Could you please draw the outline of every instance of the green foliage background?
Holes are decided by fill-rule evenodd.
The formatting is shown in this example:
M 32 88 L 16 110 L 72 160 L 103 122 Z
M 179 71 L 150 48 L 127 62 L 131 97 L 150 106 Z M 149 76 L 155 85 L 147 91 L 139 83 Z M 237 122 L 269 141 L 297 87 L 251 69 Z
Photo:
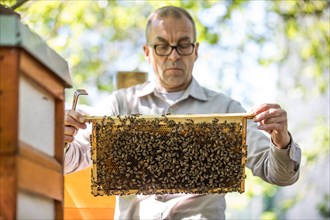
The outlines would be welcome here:
M 247 9 L 250 1 L 246 0 L 212 1 L 124 1 L 90 1 L 86 0 L 78 1 L 33 1 L 19 0 L 25 3 L 15 10 L 22 14 L 22 18 L 34 31 L 40 35 L 58 52 L 69 61 L 75 86 L 79 87 L 89 82 L 93 82 L 101 90 L 112 90 L 109 76 L 104 64 L 121 58 L 122 51 L 120 45 L 116 48 L 108 48 L 109 42 L 122 42 L 140 50 L 144 42 L 144 32 L 146 17 L 156 8 L 165 5 L 174 5 L 183 7 L 189 10 L 197 22 L 198 41 L 221 47 L 221 31 L 230 27 L 231 14 L 235 11 L 243 11 Z M 267 6 L 268 14 L 272 16 L 275 12 L 280 23 L 274 24 L 274 21 L 266 20 L 265 24 L 268 28 L 267 33 L 256 33 L 252 26 L 246 34 L 246 38 L 237 43 L 239 50 L 243 50 L 248 41 L 256 41 L 261 47 L 268 41 L 273 40 L 272 36 L 278 32 L 282 34 L 288 44 L 301 41 L 302 45 L 297 51 L 289 51 L 289 47 L 278 53 L 276 57 L 264 57 L 259 53 L 259 61 L 261 65 L 268 65 L 273 62 L 279 63 L 286 58 L 288 54 L 298 52 L 304 64 L 297 72 L 301 72 L 305 69 L 313 70 L 310 76 L 300 76 L 301 80 L 297 79 L 295 87 L 300 87 L 304 77 L 312 78 L 316 84 L 318 92 L 325 93 L 329 86 L 328 74 L 329 66 L 328 56 L 330 52 L 329 31 L 329 1 L 323 0 L 293 0 L 289 1 L 268 1 Z M 203 24 L 198 15 L 199 11 L 208 10 L 220 2 L 226 6 L 226 12 L 218 16 L 212 24 Z M 87 37 L 96 32 L 101 40 L 90 42 Z M 0 0 L 1 4 L 12 6 L 17 2 L 12 0 Z M 140 51 L 140 58 L 139 62 L 143 61 L 142 51 Z M 223 45 L 224 50 L 227 45 Z
M 286 61 L 293 55 L 298 59 L 299 67 L 289 73 L 293 80 L 289 90 L 298 91 L 302 94 L 303 99 L 311 99 L 329 95 L 330 43 L 329 11 L 330 5 L 329 0 L 306 0 L 266 1 L 266 18 L 263 25 L 268 29 L 263 32 L 257 32 L 251 23 L 247 23 L 248 29 L 243 38 L 232 47 L 222 44 L 221 32 L 233 29 L 231 21 L 233 13 L 238 11 L 244 14 L 249 8 L 251 1 L 247 0 L 209 1 L 154 1 L 150 0 L 142 1 L 53 1 L 0 0 L 1 4 L 17 7 L 16 11 L 21 14 L 23 22 L 42 37 L 45 41 L 68 61 L 72 75 L 75 88 L 82 88 L 88 85 L 95 85 L 98 91 L 114 91 L 114 78 L 119 65 L 125 64 L 120 60 L 129 60 L 131 70 L 139 68 L 144 59 L 141 47 L 145 43 L 144 32 L 146 18 L 154 9 L 164 5 L 174 5 L 184 7 L 191 12 L 197 23 L 198 41 L 218 48 L 222 50 L 232 50 L 237 52 L 237 63 L 245 57 L 239 55 L 246 49 L 249 42 L 254 42 L 260 49 L 257 54 L 259 64 L 265 66 L 276 64 L 280 67 L 287 65 Z M 263 183 L 260 179 L 253 177 L 248 171 L 247 186 L 262 186 L 248 188 L 244 196 L 251 199 L 260 195 L 264 202 L 263 213 L 259 218 L 266 219 L 272 219 L 285 218 L 285 212 L 302 199 L 299 195 L 284 201 L 279 205 L 274 203 L 278 187 Z M 313 126 L 314 148 L 303 152 L 307 164 L 312 164 L 319 159 L 321 155 L 329 155 L 329 116 L 320 115 L 318 120 Z M 265 56 L 262 49 L 267 43 L 276 41 L 275 36 L 279 36 L 286 45 L 279 45 L 278 50 L 271 56 Z M 201 12 L 210 12 L 220 4 L 225 5 L 225 11 L 216 15 L 212 22 L 206 22 L 201 17 Z M 329 195 L 325 195 L 318 207 L 313 207 L 320 210 L 320 215 L 326 218 L 330 218 L 329 203 Z M 236 65 L 236 71 L 240 72 L 241 65 Z M 241 79 L 238 73 L 237 80 Z M 69 96 L 73 93 L 68 92 Z

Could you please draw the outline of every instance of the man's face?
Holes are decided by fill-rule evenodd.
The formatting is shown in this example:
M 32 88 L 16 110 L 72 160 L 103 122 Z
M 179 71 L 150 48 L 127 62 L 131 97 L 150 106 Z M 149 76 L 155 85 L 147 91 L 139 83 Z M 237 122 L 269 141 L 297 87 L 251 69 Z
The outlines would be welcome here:
M 152 46 L 145 45 L 144 48 L 145 57 L 152 66 L 155 74 L 157 86 L 161 91 L 169 91 L 167 92 L 181 91 L 187 88 L 192 78 L 192 72 L 194 63 L 197 58 L 198 44 L 196 44 L 193 53 L 189 55 L 180 55 L 174 48 L 168 56 L 158 56 Z M 165 18 L 155 18 L 152 22 L 150 26 L 149 43 L 153 45 L 169 45 L 174 46 L 193 43 L 194 37 L 193 27 L 191 21 L 187 18 L 183 16 L 178 19 L 170 16 Z

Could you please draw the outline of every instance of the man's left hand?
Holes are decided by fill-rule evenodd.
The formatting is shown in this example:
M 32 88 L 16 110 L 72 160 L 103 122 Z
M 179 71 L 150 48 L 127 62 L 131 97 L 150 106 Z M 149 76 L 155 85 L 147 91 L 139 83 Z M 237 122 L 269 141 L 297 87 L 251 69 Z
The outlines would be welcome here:
M 287 112 L 281 108 L 279 104 L 264 104 L 251 111 L 254 116 L 253 121 L 259 123 L 258 129 L 268 132 L 271 136 L 273 142 L 277 147 L 282 149 L 288 147 L 291 140 L 289 133 L 287 128 L 288 126 Z

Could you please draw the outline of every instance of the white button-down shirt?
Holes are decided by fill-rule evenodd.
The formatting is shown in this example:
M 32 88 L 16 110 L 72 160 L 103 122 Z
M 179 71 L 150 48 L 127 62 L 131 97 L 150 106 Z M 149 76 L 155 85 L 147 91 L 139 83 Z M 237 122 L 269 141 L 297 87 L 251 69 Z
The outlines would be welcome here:
M 177 101 L 170 105 L 157 90 L 153 83 L 148 82 L 126 89 L 116 91 L 110 96 L 108 101 L 99 109 L 100 114 L 115 115 L 141 114 L 146 115 L 160 115 L 168 113 L 175 114 L 201 114 L 224 113 L 240 113 L 245 112 L 244 108 L 236 101 L 222 93 L 217 93 L 202 87 L 193 79 L 191 83 L 187 89 Z M 223 194 L 205 194 L 201 195 L 183 194 L 171 194 L 167 195 L 140 195 L 118 196 L 115 211 L 115 219 L 224 219 L 226 206 L 225 199 Z M 291 140 L 289 149 L 279 149 L 261 132 L 256 127 L 255 123 L 249 122 L 247 130 L 248 158 L 246 166 L 251 169 L 253 174 L 258 176 L 270 183 L 282 186 L 292 184 L 298 179 L 299 173 L 299 166 L 301 158 L 301 151 L 298 145 Z M 80 132 L 80 133 L 68 150 L 65 157 L 65 172 L 70 173 L 90 166 L 92 163 L 90 155 L 90 144 L 89 140 L 90 128 Z

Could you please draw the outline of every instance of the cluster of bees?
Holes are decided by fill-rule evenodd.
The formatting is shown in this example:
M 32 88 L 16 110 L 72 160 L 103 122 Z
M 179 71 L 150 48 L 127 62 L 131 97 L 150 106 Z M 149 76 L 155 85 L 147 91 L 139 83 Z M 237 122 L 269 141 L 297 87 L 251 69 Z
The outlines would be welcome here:
M 212 121 L 195 123 L 192 119 L 188 118 L 183 122 L 177 122 L 164 115 L 158 118 L 146 119 L 137 115 L 129 116 L 107 117 L 93 125 L 93 133 L 91 138 L 93 163 L 92 178 L 92 194 L 97 195 L 157 194 L 182 193 L 223 193 L 235 191 L 242 192 L 242 182 L 246 178 L 244 173 L 246 153 L 246 145 L 242 144 L 242 123 L 234 123 L 220 122 L 215 117 Z

